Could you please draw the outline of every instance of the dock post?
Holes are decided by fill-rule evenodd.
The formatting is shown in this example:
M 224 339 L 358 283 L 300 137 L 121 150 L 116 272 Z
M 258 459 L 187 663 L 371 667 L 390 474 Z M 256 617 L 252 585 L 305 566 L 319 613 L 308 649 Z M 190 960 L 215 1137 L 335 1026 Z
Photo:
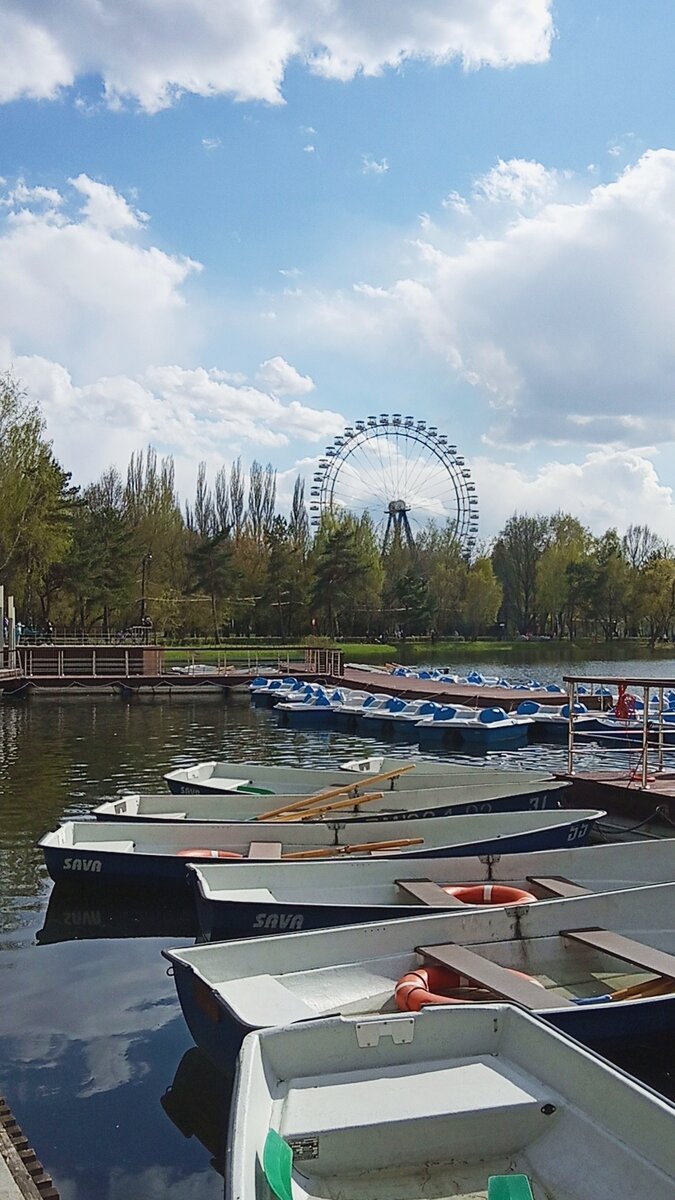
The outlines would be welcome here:
M 657 765 L 659 773 L 663 771 L 663 735 L 664 731 L 663 720 L 663 714 L 664 692 L 663 685 L 658 690 L 658 705 L 659 719 L 658 742 L 658 752 Z
M 643 690 L 643 746 L 642 769 L 642 788 L 647 789 L 648 769 L 648 745 L 649 723 L 649 685 L 644 685 Z
M 571 681 L 568 685 L 568 702 L 569 710 L 568 733 L 568 756 L 567 771 L 568 775 L 573 775 L 574 759 L 574 710 L 576 698 L 576 683 Z
M 15 670 L 17 666 L 15 614 L 14 599 L 10 594 L 7 599 L 8 633 L 8 668 Z

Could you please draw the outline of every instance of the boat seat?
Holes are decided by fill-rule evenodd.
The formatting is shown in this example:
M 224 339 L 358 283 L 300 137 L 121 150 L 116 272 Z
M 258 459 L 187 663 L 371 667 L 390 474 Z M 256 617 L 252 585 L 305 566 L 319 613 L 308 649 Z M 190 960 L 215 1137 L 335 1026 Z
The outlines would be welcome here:
M 285 1025 L 316 1018 L 317 1012 L 282 984 L 275 976 L 261 974 L 223 982 L 213 986 L 213 990 L 225 1003 L 244 1026 L 252 1029 L 278 1025 Z
M 379 1067 L 365 1059 L 363 1065 L 327 1076 L 311 1075 L 289 1078 L 280 1118 L 280 1134 L 291 1142 L 305 1138 L 319 1139 L 320 1156 L 312 1161 L 311 1172 L 326 1177 L 348 1164 L 350 1172 L 388 1170 L 394 1165 L 467 1158 L 467 1147 L 476 1148 L 489 1128 L 491 1152 L 495 1155 L 512 1154 L 547 1131 L 547 1116 L 541 1111 L 551 1099 L 550 1088 L 491 1055 L 478 1055 L 474 1058 L 458 1058 L 453 1062 L 410 1063 Z
M 646 971 L 675 980 L 675 956 L 659 950 L 614 932 L 597 927 L 573 930 L 562 930 L 561 936 L 641 968 Z
M 248 854 L 245 856 L 250 859 L 271 860 L 279 860 L 282 856 L 282 843 L 278 842 L 270 842 L 252 841 L 249 846 Z
M 535 983 L 514 974 L 506 968 L 487 959 L 464 947 L 452 943 L 416 947 L 417 953 L 437 964 L 463 976 L 495 993 L 498 997 L 534 1010 L 574 1006 L 573 1002 L 550 992 Z
M 98 851 L 128 853 L 133 852 L 135 848 L 135 842 L 131 840 L 107 840 L 88 843 L 84 841 L 68 848 L 79 851 L 84 850 L 94 852 Z
M 396 880 L 396 886 L 405 894 L 421 904 L 428 906 L 467 908 L 463 903 L 447 893 L 437 884 L 426 879 L 415 879 L 413 880 Z
M 509 1175 L 496 1175 L 488 1177 L 488 1193 L 487 1200 L 533 1200 L 533 1195 L 529 1179 L 525 1174 L 511 1174 Z
M 187 819 L 187 812 L 155 812 L 151 814 L 152 819 L 161 819 L 183 821 Z
M 577 884 L 563 876 L 554 876 L 550 877 L 538 876 L 528 876 L 527 881 L 548 892 L 555 897 L 568 898 L 592 894 L 589 889 Z

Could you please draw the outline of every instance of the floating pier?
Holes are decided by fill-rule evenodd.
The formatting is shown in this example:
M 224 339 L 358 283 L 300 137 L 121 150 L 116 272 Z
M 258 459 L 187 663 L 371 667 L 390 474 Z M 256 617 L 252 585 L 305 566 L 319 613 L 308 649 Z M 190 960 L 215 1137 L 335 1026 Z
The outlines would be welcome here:
M 574 719 L 569 724 L 567 771 L 557 776 L 573 784 L 572 804 L 591 804 L 604 809 L 620 822 L 621 831 L 650 836 L 675 836 L 675 769 L 664 760 L 669 748 L 664 741 L 665 726 L 663 721 L 664 693 L 675 688 L 675 679 L 586 675 L 569 675 L 562 678 L 568 689 L 570 708 L 581 698 L 587 704 L 587 696 L 578 692 L 579 685 L 618 688 L 620 696 L 626 697 L 626 712 L 630 711 L 631 697 L 642 700 L 641 722 L 631 730 L 632 740 L 622 745 L 618 739 L 605 749 L 595 743 L 602 736 L 592 732 L 582 736 L 576 731 Z M 616 759 L 617 755 L 623 756 L 624 765 L 587 770 L 581 765 L 588 750 L 587 738 L 593 741 L 592 753 L 595 759 L 604 752 Z M 650 714 L 650 698 L 655 692 L 658 699 L 655 712 Z

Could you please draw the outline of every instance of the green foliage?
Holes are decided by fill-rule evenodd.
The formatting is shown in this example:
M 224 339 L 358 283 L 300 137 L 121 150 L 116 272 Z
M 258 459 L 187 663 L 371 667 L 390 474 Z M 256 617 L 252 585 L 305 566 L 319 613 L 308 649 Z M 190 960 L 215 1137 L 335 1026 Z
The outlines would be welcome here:
M 490 559 L 482 557 L 474 562 L 468 571 L 462 613 L 462 624 L 469 638 L 475 639 L 481 631 L 490 627 L 496 622 L 503 597 L 502 587 L 497 579 Z
M 45 620 L 49 614 L 49 601 L 57 585 L 54 567 L 67 553 L 71 538 L 71 527 L 78 490 L 70 486 L 70 474 L 62 469 L 44 436 L 44 423 L 37 407 L 28 403 L 25 395 L 11 374 L 0 375 L 0 578 L 20 600 L 25 618 L 31 621 L 38 619 L 35 607 L 39 601 Z
M 137 623 L 146 612 L 159 635 L 222 639 L 227 635 L 290 640 L 378 637 L 384 654 L 392 653 L 381 640 L 397 631 L 408 639 L 432 634 L 438 646 L 448 637 L 480 638 L 498 622 L 514 634 L 527 633 L 569 638 L 647 636 L 653 646 L 675 630 L 675 559 L 673 549 L 646 526 L 631 524 L 623 535 L 613 528 L 596 538 L 573 516 L 560 512 L 548 517 L 516 513 L 507 520 L 492 549 L 467 562 L 451 521 L 441 528 L 430 522 L 411 548 L 396 534 L 384 548 L 368 514 L 325 513 L 313 539 L 310 532 L 301 478 L 296 480 L 288 519 L 276 512 L 276 472 L 255 462 L 246 473 L 240 460 L 220 468 L 210 484 L 205 462 L 198 467 L 195 492 L 181 513 L 171 457 L 160 460 L 152 447 L 132 455 L 124 478 L 113 467 L 78 494 L 46 439 L 42 417 L 11 375 L 0 376 L 0 579 L 16 599 L 20 617 L 30 624 L 51 621 L 110 633 Z
M 358 519 L 347 513 L 324 515 L 314 544 L 312 559 L 314 582 L 312 594 L 312 611 L 316 614 L 320 629 L 336 637 L 348 626 L 353 629 L 369 623 L 377 611 L 382 586 L 383 574 L 378 545 L 368 515 Z

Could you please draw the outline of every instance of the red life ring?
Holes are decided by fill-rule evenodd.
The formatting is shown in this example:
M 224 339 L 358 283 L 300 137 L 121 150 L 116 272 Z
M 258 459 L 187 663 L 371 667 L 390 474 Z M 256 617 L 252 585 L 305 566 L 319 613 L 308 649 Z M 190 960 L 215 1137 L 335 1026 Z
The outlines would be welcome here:
M 478 1000 L 494 999 L 494 994 L 485 989 L 477 987 L 468 979 L 445 968 L 432 966 L 423 966 L 403 976 L 396 985 L 394 997 L 398 1010 L 405 1012 L 418 1012 L 425 1006 L 472 1003 Z M 539 980 L 533 978 L 520 971 L 509 969 L 512 974 L 543 987 Z M 443 993 L 460 989 L 467 989 L 467 994 L 461 997 L 449 996 Z
M 495 884 L 486 884 L 484 885 L 454 886 L 443 886 L 443 891 L 464 903 L 470 905 L 505 905 L 537 902 L 537 897 L 531 893 L 514 887 Z
M 243 854 L 223 850 L 203 848 L 192 848 L 188 849 L 180 850 L 176 852 L 178 856 L 193 858 L 237 859 L 243 858 Z

